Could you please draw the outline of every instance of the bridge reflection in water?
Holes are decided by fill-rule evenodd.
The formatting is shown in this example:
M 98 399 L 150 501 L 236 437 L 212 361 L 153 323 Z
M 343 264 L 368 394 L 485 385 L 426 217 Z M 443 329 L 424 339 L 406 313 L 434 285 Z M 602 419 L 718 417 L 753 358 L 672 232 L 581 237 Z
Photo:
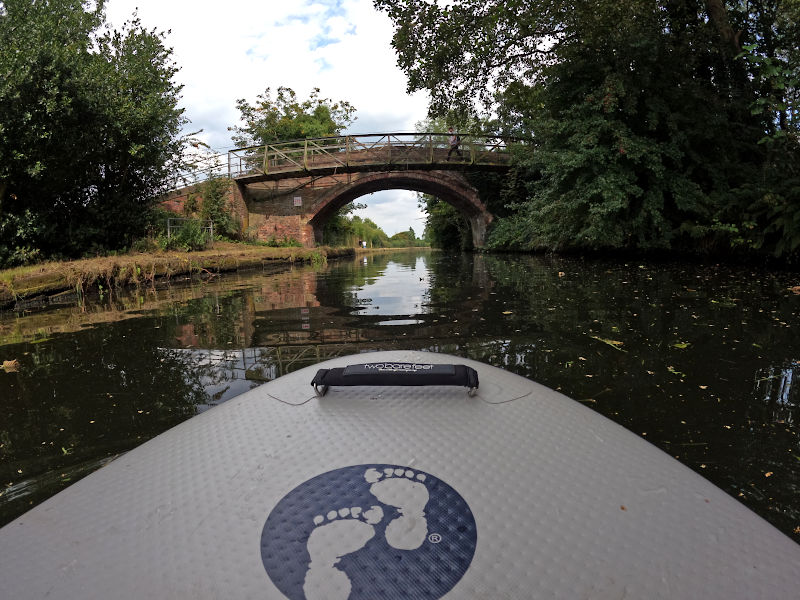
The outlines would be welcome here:
M 236 318 L 237 348 L 213 348 L 220 343 L 213 331 L 198 323 L 186 323 L 179 327 L 175 339 L 181 347 L 159 349 L 164 356 L 183 365 L 190 379 L 200 382 L 208 397 L 208 403 L 199 405 L 200 411 L 222 402 L 264 382 L 330 358 L 385 349 L 425 349 L 437 352 L 441 347 L 461 342 L 459 322 L 480 311 L 489 294 L 488 276 L 482 255 L 472 257 L 472 281 L 463 283 L 474 292 L 458 302 L 458 318 L 438 314 L 439 303 L 431 298 L 431 282 L 427 262 L 417 254 L 410 260 L 389 260 L 363 257 L 345 276 L 346 288 L 331 290 L 331 278 L 320 278 L 314 270 L 306 269 L 275 276 L 261 287 L 246 295 Z

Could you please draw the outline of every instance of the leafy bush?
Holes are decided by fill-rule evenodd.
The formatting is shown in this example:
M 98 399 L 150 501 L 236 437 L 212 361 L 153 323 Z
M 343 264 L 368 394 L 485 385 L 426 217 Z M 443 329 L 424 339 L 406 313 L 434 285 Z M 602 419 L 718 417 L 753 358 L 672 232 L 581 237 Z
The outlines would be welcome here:
M 165 232 L 158 236 L 158 244 L 164 250 L 177 250 L 192 251 L 201 250 L 205 248 L 209 242 L 208 233 L 201 222 L 196 220 L 185 220 L 181 226 L 177 229 L 172 231 L 169 238 Z
M 40 250 L 33 245 L 43 229 L 42 225 L 33 213 L 27 209 L 20 215 L 8 214 L 0 215 L 0 269 L 34 262 L 41 257 Z
M 237 239 L 241 237 L 239 225 L 231 213 L 227 205 L 228 192 L 231 182 L 226 178 L 215 178 L 204 183 L 201 191 L 202 201 L 199 211 L 199 218 L 205 221 L 212 221 L 214 228 L 214 233 L 224 238 Z

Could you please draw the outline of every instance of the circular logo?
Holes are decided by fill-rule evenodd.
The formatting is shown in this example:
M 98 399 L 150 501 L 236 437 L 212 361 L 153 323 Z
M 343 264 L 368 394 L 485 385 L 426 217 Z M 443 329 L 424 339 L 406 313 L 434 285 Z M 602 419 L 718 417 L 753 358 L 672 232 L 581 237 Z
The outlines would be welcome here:
M 282 593 L 292 600 L 344 600 L 409 598 L 438 599 L 451 590 L 471 565 L 477 542 L 476 524 L 470 508 L 460 494 L 441 479 L 417 469 L 394 465 L 366 464 L 345 467 L 321 474 L 301 484 L 288 493 L 269 514 L 261 535 L 261 557 L 269 577 Z

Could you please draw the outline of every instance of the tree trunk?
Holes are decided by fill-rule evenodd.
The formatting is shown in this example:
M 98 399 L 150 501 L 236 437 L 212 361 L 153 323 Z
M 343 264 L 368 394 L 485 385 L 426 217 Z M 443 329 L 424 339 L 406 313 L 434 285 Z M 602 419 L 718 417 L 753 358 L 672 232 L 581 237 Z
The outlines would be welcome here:
M 704 0 L 709 17 L 720 35 L 724 43 L 736 54 L 741 52 L 739 40 L 741 32 L 734 32 L 731 26 L 727 10 L 726 11 L 724 0 Z

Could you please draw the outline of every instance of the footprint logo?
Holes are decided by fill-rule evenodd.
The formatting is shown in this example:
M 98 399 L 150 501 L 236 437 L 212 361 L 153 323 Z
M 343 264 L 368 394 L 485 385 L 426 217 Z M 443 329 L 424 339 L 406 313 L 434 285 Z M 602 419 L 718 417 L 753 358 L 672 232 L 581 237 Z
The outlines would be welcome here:
M 428 532 L 424 509 L 429 499 L 429 492 L 423 483 L 426 477 L 421 473 L 415 473 L 409 469 L 384 468 L 382 472 L 370 467 L 365 473 L 365 480 L 371 484 L 370 491 L 375 498 L 384 504 L 397 508 L 400 515 L 387 525 L 385 534 L 387 542 L 395 549 L 414 550 L 420 547 L 426 539 Z
M 473 515 L 466 502 L 451 486 L 429 473 L 396 465 L 367 464 L 344 467 L 316 476 L 292 489 L 270 512 L 262 532 L 261 555 L 267 574 L 278 589 L 290 600 L 352 600 L 382 598 L 440 598 L 455 586 L 469 567 L 477 545 L 477 532 Z
M 347 575 L 334 567 L 341 558 L 362 548 L 375 534 L 374 525 L 383 520 L 383 510 L 378 506 L 374 506 L 362 513 L 361 507 L 345 508 L 327 513 L 327 519 L 319 514 L 312 519 L 316 527 L 309 536 L 307 545 L 310 561 L 303 588 L 307 600 L 345 600 L 350 597 L 351 584 Z

